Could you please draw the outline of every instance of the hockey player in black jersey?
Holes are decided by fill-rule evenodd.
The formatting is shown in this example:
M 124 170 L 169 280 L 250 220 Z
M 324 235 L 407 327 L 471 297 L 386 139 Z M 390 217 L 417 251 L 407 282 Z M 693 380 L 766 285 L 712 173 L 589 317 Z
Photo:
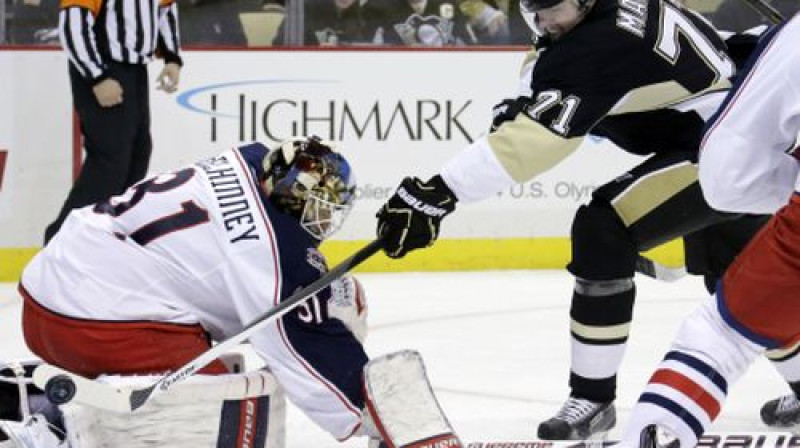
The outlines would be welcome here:
M 642 163 L 595 190 L 590 203 L 578 208 L 571 228 L 572 258 L 567 268 L 576 277 L 571 307 L 571 395 L 554 417 L 538 425 L 538 437 L 546 439 L 583 439 L 611 429 L 615 423 L 616 376 L 627 344 L 635 296 L 634 273 L 637 254 L 678 237 L 685 237 L 688 270 L 716 278 L 763 221 L 765 217 L 742 217 L 713 211 L 703 199 L 697 177 L 697 154 L 704 123 L 720 105 L 736 68 L 716 30 L 695 13 L 670 0 L 521 0 L 521 12 L 539 38 L 523 65 L 519 92 L 496 106 L 491 132 L 465 148 L 428 181 L 408 176 L 378 213 L 378 234 L 386 240 L 385 251 L 391 257 L 400 258 L 410 251 L 431 245 L 438 236 L 441 219 L 455 209 L 456 203 L 485 199 L 514 184 L 528 181 L 566 159 L 588 135 L 605 138 L 629 153 L 648 156 Z

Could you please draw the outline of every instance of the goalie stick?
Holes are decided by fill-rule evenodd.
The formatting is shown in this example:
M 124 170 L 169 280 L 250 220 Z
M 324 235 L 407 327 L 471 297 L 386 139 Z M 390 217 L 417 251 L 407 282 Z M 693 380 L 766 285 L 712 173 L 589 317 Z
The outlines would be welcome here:
M 118 412 L 131 412 L 141 407 L 154 395 L 165 392 L 234 347 L 243 342 L 260 329 L 292 310 L 313 294 L 324 288 L 374 254 L 382 247 L 382 241 L 377 239 L 367 245 L 307 286 L 301 289 L 252 321 L 240 332 L 217 344 L 173 372 L 164 376 L 150 386 L 139 388 L 117 387 L 83 377 L 48 364 L 41 365 L 34 372 L 34 383 L 45 391 L 47 398 L 52 402 L 59 405 L 73 401 L 97 408 Z

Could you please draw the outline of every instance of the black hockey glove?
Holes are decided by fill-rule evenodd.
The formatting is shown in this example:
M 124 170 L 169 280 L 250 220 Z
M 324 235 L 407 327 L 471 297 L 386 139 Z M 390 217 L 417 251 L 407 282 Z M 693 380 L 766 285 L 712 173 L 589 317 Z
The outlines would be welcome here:
M 492 108 L 493 118 L 490 132 L 496 131 L 504 122 L 514 120 L 518 114 L 531 104 L 530 98 L 524 97 L 519 97 L 516 99 L 506 99 Z
M 384 251 L 390 258 L 401 258 L 411 251 L 420 248 L 431 246 L 438 236 L 441 221 L 445 216 L 453 211 L 457 200 L 455 196 L 440 176 L 436 175 L 426 183 L 417 178 L 406 177 L 401 183 L 394 194 L 383 206 L 376 215 L 378 219 L 377 234 L 384 242 Z

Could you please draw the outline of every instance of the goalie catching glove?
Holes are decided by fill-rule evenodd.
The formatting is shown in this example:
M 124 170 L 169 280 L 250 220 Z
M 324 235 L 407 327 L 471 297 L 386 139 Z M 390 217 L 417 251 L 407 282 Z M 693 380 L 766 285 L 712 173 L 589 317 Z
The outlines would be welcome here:
M 423 182 L 418 178 L 405 177 L 394 194 L 383 206 L 376 215 L 378 219 L 377 236 L 383 240 L 384 250 L 390 258 L 401 258 L 411 251 L 420 248 L 431 246 L 438 237 L 441 220 L 455 209 L 456 197 L 440 176 L 436 175 L 427 182 Z

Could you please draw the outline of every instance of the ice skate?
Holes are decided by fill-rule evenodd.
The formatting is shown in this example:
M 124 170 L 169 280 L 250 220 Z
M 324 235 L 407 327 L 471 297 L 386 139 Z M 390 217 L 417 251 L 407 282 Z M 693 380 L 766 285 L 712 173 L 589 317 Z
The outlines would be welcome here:
M 763 405 L 760 412 L 763 423 L 771 427 L 790 427 L 800 424 L 800 400 L 793 394 L 789 394 L 769 401 Z
M 570 397 L 555 416 L 540 424 L 538 428 L 538 437 L 547 440 L 571 440 L 604 439 L 609 430 L 613 428 L 616 422 L 616 414 L 613 402 L 599 403 L 580 398 Z

